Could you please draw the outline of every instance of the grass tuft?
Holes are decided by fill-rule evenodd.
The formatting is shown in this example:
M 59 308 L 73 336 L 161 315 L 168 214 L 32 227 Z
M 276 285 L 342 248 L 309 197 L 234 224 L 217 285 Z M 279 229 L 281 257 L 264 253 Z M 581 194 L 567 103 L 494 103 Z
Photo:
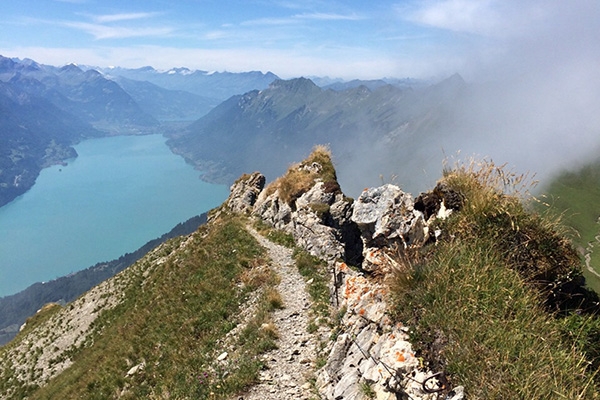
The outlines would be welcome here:
M 284 232 L 284 231 L 274 228 L 260 219 L 255 219 L 253 225 L 256 230 L 264 236 L 275 243 L 292 249 L 295 245 L 295 241 L 292 235 Z
M 318 178 L 324 183 L 326 192 L 331 193 L 337 193 L 341 192 L 337 179 L 336 173 L 331 158 L 331 152 L 326 146 L 318 145 L 313 150 L 311 154 L 301 163 L 292 165 L 284 175 L 273 182 L 266 189 L 266 193 L 270 194 L 278 190 L 280 198 L 289 205 L 293 207 L 295 200 L 308 191 L 314 184 Z

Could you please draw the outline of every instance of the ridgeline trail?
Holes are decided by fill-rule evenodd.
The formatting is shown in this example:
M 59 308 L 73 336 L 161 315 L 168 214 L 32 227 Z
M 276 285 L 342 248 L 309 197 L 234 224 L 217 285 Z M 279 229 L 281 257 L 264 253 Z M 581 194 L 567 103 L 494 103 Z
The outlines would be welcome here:
M 305 281 L 299 273 L 292 257 L 292 250 L 274 243 L 262 236 L 252 228 L 248 227 L 249 231 L 267 251 L 272 262 L 271 267 L 279 276 L 281 280 L 277 287 L 283 301 L 283 308 L 276 310 L 273 314 L 273 320 L 279 333 L 277 344 L 278 348 L 263 355 L 266 368 L 260 374 L 260 383 L 254 386 L 246 393 L 237 399 L 251 400 L 308 399 L 314 397 L 314 390 L 312 384 L 308 380 L 314 374 L 318 339 L 316 335 L 311 335 L 308 330 L 311 302 L 310 298 L 305 289 Z

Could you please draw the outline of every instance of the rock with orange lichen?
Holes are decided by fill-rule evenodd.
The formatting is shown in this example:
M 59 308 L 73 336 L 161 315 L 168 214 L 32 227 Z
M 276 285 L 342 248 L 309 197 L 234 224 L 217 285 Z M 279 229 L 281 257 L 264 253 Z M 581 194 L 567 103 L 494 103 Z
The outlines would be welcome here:
M 425 392 L 419 383 L 433 374 L 423 369 L 413 350 L 405 327 L 400 324 L 394 324 L 386 313 L 387 309 L 386 295 L 388 290 L 383 284 L 349 268 L 343 263 L 337 263 L 336 269 L 341 277 L 340 306 L 347 311 L 341 321 L 342 334 L 338 336 L 331 346 L 327 363 L 318 373 L 317 385 L 320 393 L 325 399 L 365 399 L 361 386 L 367 384 L 374 391 L 377 399 L 397 399 L 396 395 L 408 394 L 410 399 L 433 400 L 437 395 Z

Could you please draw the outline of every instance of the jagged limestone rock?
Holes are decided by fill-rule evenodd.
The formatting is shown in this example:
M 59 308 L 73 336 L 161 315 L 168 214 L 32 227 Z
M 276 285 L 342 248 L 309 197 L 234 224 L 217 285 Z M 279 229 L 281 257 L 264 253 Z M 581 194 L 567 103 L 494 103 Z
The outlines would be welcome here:
M 277 229 L 286 230 L 285 227 L 291 222 L 292 210 L 290 206 L 281 200 L 278 191 L 269 194 L 265 191 L 262 191 L 259 195 L 253 209 L 252 214 L 259 217 L 265 222 Z
M 428 239 L 429 231 L 422 212 L 414 209 L 412 196 L 402 191 L 398 186 L 387 184 L 380 187 L 372 188 L 363 191 L 355 203 L 353 208 L 352 221 L 356 223 L 360 230 L 363 243 L 363 256 L 366 258 L 362 268 L 370 272 L 378 269 L 380 265 L 377 261 L 378 253 L 381 248 L 397 245 L 404 247 L 414 245 L 420 245 Z
M 249 175 L 244 175 L 233 184 L 230 189 L 230 195 L 227 201 L 227 205 L 232 211 L 242 213 L 247 213 L 251 211 L 259 195 L 263 189 L 265 184 L 265 176 L 258 172 L 255 172 Z
M 324 184 L 322 181 L 316 181 L 314 185 L 306 192 L 299 197 L 295 202 L 296 208 L 305 208 L 320 204 L 325 205 L 329 205 L 333 204 L 336 200 L 336 195 L 330 192 L 326 192 Z
M 265 190 L 259 195 L 252 213 L 271 225 L 292 235 L 297 243 L 311 254 L 328 260 L 345 259 L 348 250 L 360 245 L 358 230 L 350 218 L 352 210 L 351 203 L 340 193 L 328 193 L 325 184 L 317 179 L 312 187 L 293 201 L 292 206 L 282 200 L 278 190 L 268 194 Z
M 370 279 L 340 263 L 336 268 L 342 276 L 341 297 L 341 307 L 347 310 L 341 322 L 342 332 L 330 346 L 330 350 L 326 365 L 317 374 L 317 387 L 319 392 L 325 399 L 332 400 L 339 398 L 350 399 L 365 399 L 365 385 L 369 387 L 375 398 L 392 400 L 407 395 L 412 399 L 429 400 L 437 399 L 437 394 L 423 391 L 422 382 L 434 375 L 429 371 L 423 370 L 413 350 L 405 327 L 399 324 L 393 324 L 386 313 L 387 307 L 386 299 L 387 287 Z M 431 387 L 436 389 L 439 383 L 434 379 L 430 379 Z

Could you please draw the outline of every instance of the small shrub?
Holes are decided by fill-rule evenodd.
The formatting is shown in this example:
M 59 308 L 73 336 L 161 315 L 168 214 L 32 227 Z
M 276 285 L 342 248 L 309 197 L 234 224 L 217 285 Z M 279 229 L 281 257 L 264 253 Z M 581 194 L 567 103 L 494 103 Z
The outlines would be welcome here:
M 268 310 L 271 311 L 278 309 L 283 309 L 284 307 L 283 299 L 282 299 L 281 295 L 277 290 L 273 288 L 270 288 L 265 291 L 265 300 L 268 305 Z
M 309 205 L 309 206 L 314 213 L 323 221 L 325 221 L 330 214 L 330 205 L 325 203 L 313 203 Z
M 295 241 L 292 235 L 286 233 L 280 230 L 274 228 L 263 221 L 263 220 L 257 219 L 254 222 L 254 227 L 257 231 L 270 240 L 278 244 L 292 249 L 295 245 Z
M 307 290 L 313 302 L 313 310 L 317 315 L 326 319 L 329 317 L 329 311 L 330 301 L 328 283 L 328 277 L 325 262 L 311 255 L 307 252 L 296 248 L 294 254 L 294 259 L 299 272 L 309 282 L 307 285 Z
M 360 390 L 363 395 L 368 399 L 372 399 L 376 398 L 376 393 L 373 389 L 372 387 L 372 383 L 366 380 L 364 380 L 360 382 Z

